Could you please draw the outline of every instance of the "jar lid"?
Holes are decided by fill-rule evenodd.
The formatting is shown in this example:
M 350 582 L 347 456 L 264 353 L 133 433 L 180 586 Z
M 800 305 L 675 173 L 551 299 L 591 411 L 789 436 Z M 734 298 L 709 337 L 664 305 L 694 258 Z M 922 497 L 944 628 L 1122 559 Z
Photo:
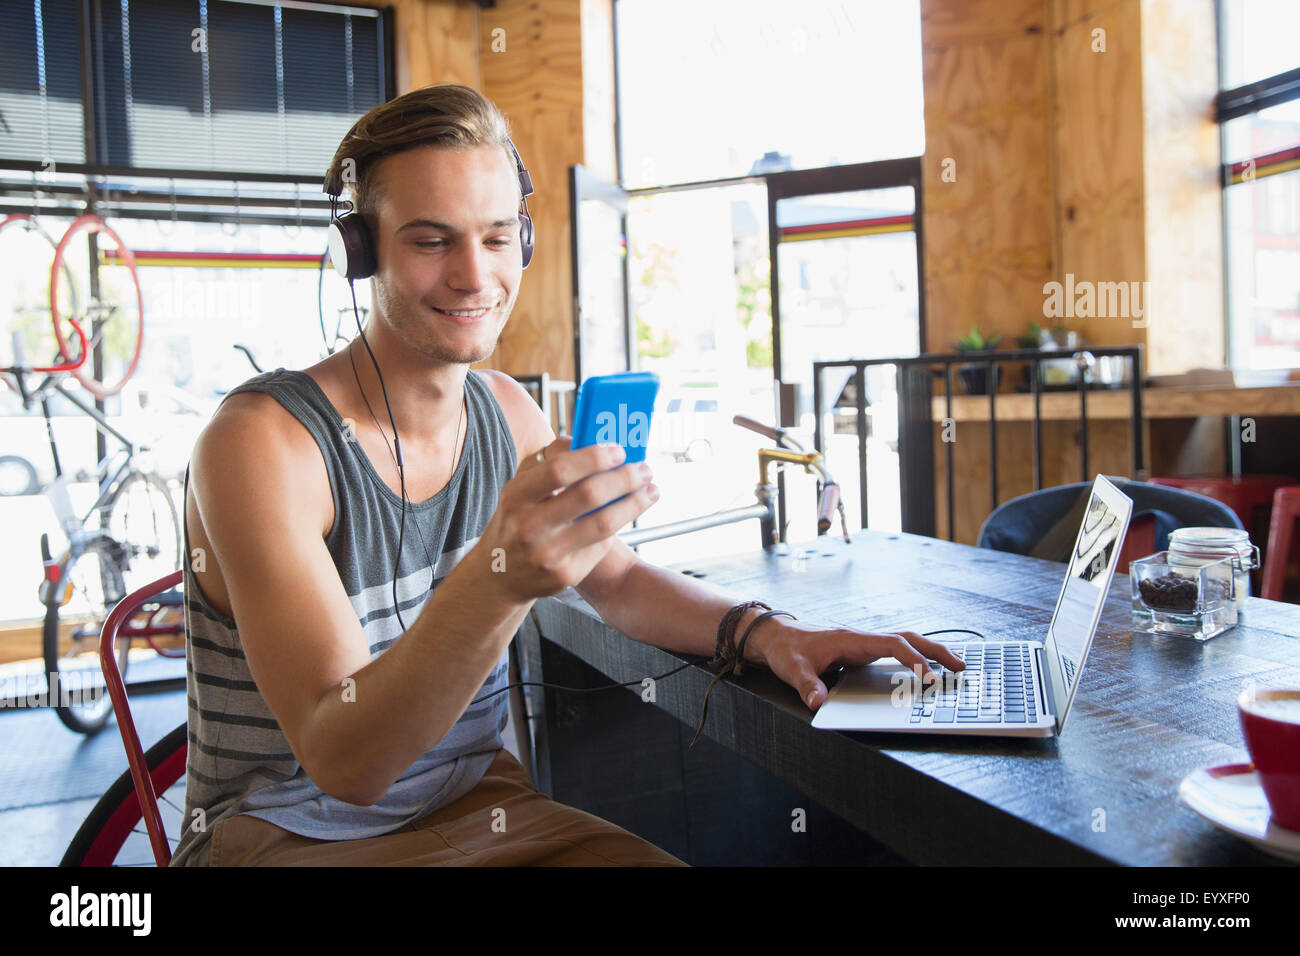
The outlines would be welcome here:
M 1237 554 L 1244 556 L 1250 555 L 1252 550 L 1248 531 L 1241 529 L 1210 527 L 1178 528 L 1171 533 L 1169 541 L 1170 548 L 1182 551 L 1197 550 Z

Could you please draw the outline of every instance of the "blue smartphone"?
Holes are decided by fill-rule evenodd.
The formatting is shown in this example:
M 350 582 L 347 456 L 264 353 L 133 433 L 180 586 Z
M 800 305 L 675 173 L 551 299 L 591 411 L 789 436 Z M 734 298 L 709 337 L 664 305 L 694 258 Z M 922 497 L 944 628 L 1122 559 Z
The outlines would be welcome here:
M 650 372 L 629 372 L 588 378 L 579 386 L 576 397 L 570 450 L 602 443 L 615 443 L 623 446 L 625 453 L 624 463 L 642 462 L 646 459 L 652 415 L 659 386 L 658 376 Z M 584 517 L 602 509 L 598 508 L 579 517 Z

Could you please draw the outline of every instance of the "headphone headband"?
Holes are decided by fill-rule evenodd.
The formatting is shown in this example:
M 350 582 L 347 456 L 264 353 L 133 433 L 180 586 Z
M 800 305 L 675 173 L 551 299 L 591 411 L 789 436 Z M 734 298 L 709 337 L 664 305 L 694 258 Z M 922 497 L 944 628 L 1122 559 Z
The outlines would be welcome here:
M 345 278 L 351 280 L 364 279 L 373 275 L 377 268 L 372 237 L 364 220 L 358 215 L 350 202 L 348 211 L 339 216 L 338 207 L 342 193 L 342 184 L 337 173 L 330 171 L 324 189 L 331 199 L 331 220 L 328 229 L 328 244 L 330 257 L 336 271 Z M 534 193 L 532 180 L 513 141 L 507 136 L 506 142 L 514 159 L 521 194 L 520 235 L 523 268 L 528 268 L 534 251 L 534 226 L 528 210 L 526 197 Z

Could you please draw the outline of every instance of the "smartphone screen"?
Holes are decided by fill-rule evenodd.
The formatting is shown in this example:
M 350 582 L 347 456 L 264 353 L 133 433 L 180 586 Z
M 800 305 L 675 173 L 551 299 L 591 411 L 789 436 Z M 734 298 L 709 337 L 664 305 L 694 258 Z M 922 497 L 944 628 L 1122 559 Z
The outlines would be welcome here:
M 622 445 L 625 453 L 624 464 L 644 461 L 647 454 L 652 416 L 659 385 L 658 375 L 648 372 L 631 372 L 587 378 L 580 386 L 576 395 L 571 450 L 595 444 L 614 443 Z M 597 508 L 580 516 L 578 520 L 601 509 Z M 602 508 L 622 499 L 625 495 L 606 504 Z
M 658 376 L 649 372 L 630 372 L 589 378 L 580 385 L 576 396 L 571 449 L 602 443 L 616 443 L 622 445 L 626 454 L 625 462 L 642 462 L 646 457 L 655 400 L 659 386 Z

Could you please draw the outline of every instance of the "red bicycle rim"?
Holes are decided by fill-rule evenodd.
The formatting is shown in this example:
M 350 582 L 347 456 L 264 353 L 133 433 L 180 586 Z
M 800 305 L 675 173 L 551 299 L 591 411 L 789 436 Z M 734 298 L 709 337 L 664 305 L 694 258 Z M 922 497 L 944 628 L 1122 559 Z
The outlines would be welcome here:
M 39 218 L 27 213 L 14 213 L 0 219 L 0 233 L 11 225 L 24 224 L 28 231 L 33 232 L 45 239 L 51 250 L 57 251 L 57 243 L 42 226 Z M 5 383 L 13 392 L 18 393 L 18 388 L 10 381 L 8 376 L 3 376 Z M 63 353 L 62 343 L 59 352 Z M 71 281 L 69 276 L 69 283 L 71 289 Z
M 58 284 L 57 277 L 72 238 L 79 233 L 103 233 L 114 241 L 120 251 L 123 264 L 128 268 L 137 299 L 137 325 L 134 349 L 125 372 L 119 381 L 111 385 L 94 379 L 92 364 L 88 361 L 73 373 L 80 383 L 99 398 L 106 398 L 120 391 L 136 369 L 141 352 L 143 333 L 143 301 L 134 256 L 115 232 L 98 215 L 86 214 L 77 219 L 70 225 L 57 246 L 50 276 L 50 298 L 51 318 L 59 348 L 66 361 L 74 361 L 77 356 L 70 354 L 70 340 L 63 333 L 58 303 Z

